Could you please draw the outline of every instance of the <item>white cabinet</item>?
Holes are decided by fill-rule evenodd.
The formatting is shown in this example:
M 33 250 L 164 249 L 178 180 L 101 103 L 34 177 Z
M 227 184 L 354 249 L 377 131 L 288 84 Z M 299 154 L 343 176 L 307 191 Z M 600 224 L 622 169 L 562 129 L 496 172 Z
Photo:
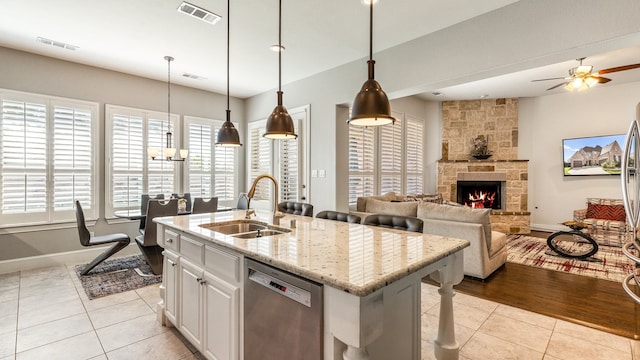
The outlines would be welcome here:
M 164 236 L 172 239 L 171 247 L 165 248 L 164 269 L 165 294 L 164 305 L 165 316 L 174 324 L 187 340 L 197 348 L 206 358 L 214 360 L 236 360 L 240 358 L 241 307 L 240 303 L 242 284 L 240 263 L 242 259 L 240 255 L 232 253 L 193 236 L 166 230 Z
M 205 282 L 204 313 L 202 318 L 205 320 L 204 327 L 204 336 L 203 353 L 207 358 L 219 360 L 239 358 L 239 300 L 240 288 L 232 285 L 212 275 L 205 271 L 204 276 Z
M 177 324 L 177 287 L 178 265 L 177 267 L 178 259 L 178 255 L 165 249 L 164 254 L 163 278 L 165 289 L 165 297 L 164 301 L 165 311 L 165 315 L 170 322 L 175 325 Z

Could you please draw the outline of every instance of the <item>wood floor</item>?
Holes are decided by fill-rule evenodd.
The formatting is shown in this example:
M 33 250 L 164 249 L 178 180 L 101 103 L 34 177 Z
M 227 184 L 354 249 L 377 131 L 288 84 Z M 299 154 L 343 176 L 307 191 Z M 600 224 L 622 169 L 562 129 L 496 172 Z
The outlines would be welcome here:
M 633 339 L 640 339 L 640 305 L 636 304 L 623 290 L 620 283 L 583 276 L 570 274 L 506 262 L 504 267 L 499 269 L 487 279 L 483 281 L 465 277 L 462 283 L 454 287 L 456 291 L 478 297 L 587 326 Z M 537 232 L 531 236 L 545 237 L 549 234 Z

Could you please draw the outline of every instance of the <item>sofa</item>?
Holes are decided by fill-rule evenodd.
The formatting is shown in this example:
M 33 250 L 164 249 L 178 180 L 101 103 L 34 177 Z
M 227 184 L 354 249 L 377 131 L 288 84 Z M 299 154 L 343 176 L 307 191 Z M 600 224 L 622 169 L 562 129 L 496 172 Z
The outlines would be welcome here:
M 505 264 L 507 256 L 506 245 L 507 236 L 503 233 L 491 230 L 490 209 L 474 209 L 463 206 L 459 206 L 423 201 L 404 201 L 408 198 L 391 193 L 386 195 L 365 197 L 358 197 L 355 209 L 350 212 L 363 218 L 370 214 L 383 214 L 409 216 L 416 217 L 423 220 L 423 233 L 464 239 L 470 241 L 470 247 L 464 249 L 464 271 L 465 275 L 481 279 L 486 279 L 496 270 Z
M 592 238 L 600 245 L 621 247 L 627 242 L 633 241 L 633 231 L 627 224 L 623 200 L 619 199 L 595 198 L 587 198 L 587 208 L 574 210 L 574 221 L 586 223 L 590 226 L 587 231 Z

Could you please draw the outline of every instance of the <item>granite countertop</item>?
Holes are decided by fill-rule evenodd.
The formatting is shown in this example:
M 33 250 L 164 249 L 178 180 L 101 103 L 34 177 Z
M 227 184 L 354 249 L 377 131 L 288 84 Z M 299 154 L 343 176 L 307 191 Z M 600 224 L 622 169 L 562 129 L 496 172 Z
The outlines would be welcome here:
M 301 216 L 287 215 L 280 220 L 280 227 L 291 231 L 283 234 L 250 239 L 242 239 L 210 230 L 207 225 L 212 223 L 235 222 L 244 220 L 245 210 L 205 214 L 155 218 L 153 221 L 182 232 L 200 237 L 256 260 L 320 283 L 360 296 L 365 296 L 383 287 L 392 282 L 433 263 L 470 245 L 467 240 L 397 230 Z M 271 222 L 271 212 L 259 211 L 251 219 L 267 223 Z M 296 220 L 296 228 L 290 228 L 291 218 Z

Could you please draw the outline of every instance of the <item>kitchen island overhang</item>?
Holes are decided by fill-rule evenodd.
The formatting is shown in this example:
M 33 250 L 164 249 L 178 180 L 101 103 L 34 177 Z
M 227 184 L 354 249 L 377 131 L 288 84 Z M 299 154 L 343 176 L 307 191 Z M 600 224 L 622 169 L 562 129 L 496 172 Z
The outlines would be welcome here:
M 227 212 L 153 219 L 162 227 L 158 241 L 178 264 L 180 258 L 206 266 L 205 255 L 188 258 L 178 243 L 166 244 L 167 233 L 185 237 L 185 251 L 195 241 L 206 247 L 226 251 L 239 258 L 249 258 L 324 285 L 324 359 L 342 358 L 365 359 L 369 355 L 373 359 L 386 357 L 420 359 L 420 284 L 423 277 L 429 275 L 441 283 L 441 307 L 439 333 L 435 346 L 436 355 L 442 359 L 457 358 L 458 348 L 453 330 L 452 286 L 463 280 L 462 250 L 470 244 L 465 240 L 293 215 L 286 215 L 280 222 L 281 234 L 250 238 L 245 238 L 213 231 L 214 225 L 246 222 L 244 210 Z M 175 288 L 167 291 L 167 276 L 165 271 L 160 312 L 163 317 L 166 303 L 178 300 L 166 299 L 167 294 L 180 297 Z M 249 220 L 269 224 L 272 217 L 270 212 L 259 211 Z M 239 311 L 237 322 L 237 347 L 242 347 L 242 327 L 243 313 Z M 239 289 L 238 298 L 240 310 L 243 302 L 242 279 L 240 275 L 234 285 Z M 180 319 L 170 316 L 168 320 L 180 329 Z M 295 227 L 289 228 L 291 218 L 295 220 Z M 234 351 L 238 359 L 242 351 Z M 238 267 L 230 273 L 242 271 Z M 235 261 L 233 266 L 239 266 L 240 261 Z

